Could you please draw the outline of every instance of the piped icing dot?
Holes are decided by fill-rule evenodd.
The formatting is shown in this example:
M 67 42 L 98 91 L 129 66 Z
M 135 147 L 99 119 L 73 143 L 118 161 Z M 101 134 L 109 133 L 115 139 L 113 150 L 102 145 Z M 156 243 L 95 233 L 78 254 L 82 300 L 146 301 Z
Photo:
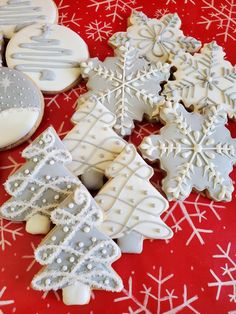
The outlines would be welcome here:
M 69 230 L 69 227 L 68 226 L 65 226 L 64 225 L 63 230 L 66 234 Z
M 57 258 L 56 262 L 58 263 L 56 264 L 61 264 L 62 263 L 62 259 L 61 258 Z
M 91 241 L 94 243 L 97 241 L 96 237 L 92 237 Z
M 74 208 L 75 203 L 74 205 L 74 203 L 69 203 L 68 207 L 71 209 Z
M 27 169 L 23 172 L 26 174 L 29 174 L 30 173 L 29 169 Z
M 67 271 L 68 267 L 65 265 L 63 265 L 62 268 L 63 271 Z
M 45 284 L 48 285 L 51 283 L 51 279 L 47 278 L 45 281 Z
M 56 241 L 57 237 L 56 239 L 56 236 L 52 236 L 51 240 L 54 241 Z
M 89 233 L 90 232 L 90 228 L 91 227 L 88 226 L 84 227 L 83 231 L 86 233 Z
M 79 242 L 78 245 L 80 248 L 84 247 L 84 243 L 83 242 Z
M 87 264 L 87 269 L 91 270 L 92 268 L 92 264 Z
M 69 260 L 72 264 L 75 260 L 75 259 L 72 255 L 72 258 L 71 256 Z

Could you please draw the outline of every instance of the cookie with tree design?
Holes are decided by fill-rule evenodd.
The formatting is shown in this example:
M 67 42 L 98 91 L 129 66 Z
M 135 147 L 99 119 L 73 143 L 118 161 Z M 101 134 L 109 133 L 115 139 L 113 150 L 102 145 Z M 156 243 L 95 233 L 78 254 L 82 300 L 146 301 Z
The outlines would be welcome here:
M 153 169 L 146 164 L 133 145 L 129 144 L 123 150 L 109 166 L 106 170 L 106 176 L 110 179 L 97 194 L 95 199 L 104 213 L 104 220 L 99 228 L 111 237 L 117 240 L 122 252 L 127 253 L 141 253 L 143 248 L 143 241 L 145 238 L 156 239 L 169 239 L 173 235 L 171 230 L 162 220 L 160 216 L 168 207 L 168 202 L 149 181 L 153 174 Z
M 217 201 L 231 201 L 232 195 L 234 188 L 233 183 L 229 175 L 236 161 L 236 139 L 232 138 L 230 132 L 225 126 L 227 120 L 227 116 L 223 106 L 219 105 L 214 105 L 206 107 L 202 115 L 194 112 L 190 113 L 178 102 L 168 102 L 163 107 L 160 114 L 161 118 L 166 124 L 161 130 L 159 135 L 152 135 L 145 138 L 140 146 L 143 157 L 153 161 L 159 160 L 161 168 L 166 172 L 166 176 L 162 182 L 162 188 L 169 200 L 177 199 L 180 200 L 187 198 L 193 189 L 200 191 L 206 191 L 208 196 Z
M 33 234 L 46 234 L 50 228 L 50 217 L 51 213 L 69 194 L 73 192 L 76 187 L 80 183 L 79 179 L 71 174 L 65 165 L 71 161 L 71 155 L 66 149 L 53 128 L 51 126 L 45 131 L 32 143 L 22 152 L 22 156 L 26 158 L 27 162 L 6 181 L 5 186 L 6 191 L 12 196 L 8 201 L 4 203 L 0 209 L 0 213 L 3 218 L 17 222 L 26 221 L 26 231 Z
M 121 291 L 123 286 L 122 281 L 116 272 L 112 269 L 111 264 L 121 256 L 119 248 L 108 236 L 97 230 L 97 226 L 101 223 L 102 217 L 102 212 L 84 186 L 81 185 L 75 192 L 68 197 L 64 201 L 52 214 L 52 220 L 56 225 L 46 237 L 35 251 L 35 257 L 38 262 L 44 266 L 40 272 L 33 278 L 32 285 L 33 289 L 45 291 L 63 289 L 63 302 L 68 305 L 76 304 L 80 305 L 89 303 L 92 289 L 100 289 L 108 291 Z
M 117 47 L 127 42 L 139 50 L 140 55 L 146 57 L 151 62 L 159 62 L 157 61 L 165 62 L 169 61 L 170 54 L 173 53 L 182 52 L 186 51 L 192 53 L 198 51 L 201 46 L 201 42 L 192 37 L 185 36 L 182 30 L 180 29 L 181 25 L 181 21 L 178 14 L 168 14 L 163 16 L 159 19 L 149 18 L 143 13 L 138 11 L 133 11 L 133 12 L 129 19 L 129 26 L 126 32 L 119 32 L 114 34 L 109 40 L 109 42 L 112 46 Z
M 104 62 L 99 61 L 97 57 L 81 63 L 82 75 L 89 80 L 87 84 L 89 92 L 82 96 L 81 100 L 95 95 L 102 103 L 106 107 L 116 115 L 116 122 L 114 126 L 115 131 L 122 136 L 129 135 L 134 127 L 134 120 L 142 121 L 144 114 L 151 118 L 158 113 L 160 105 L 163 103 L 163 98 L 158 94 L 161 90 L 161 84 L 167 81 L 170 75 L 170 65 L 166 63 L 164 64 L 160 63 L 151 64 L 143 58 L 138 58 L 138 50 L 127 44 L 116 49 L 114 57 L 107 57 Z
M 229 61 L 224 60 L 225 53 L 222 47 L 213 42 L 204 45 L 200 52 L 193 55 L 187 53 L 185 54 L 180 53 L 172 56 L 170 60 L 172 64 L 176 69 L 174 81 L 168 81 L 164 88 L 163 94 L 169 99 L 178 99 L 184 102 L 185 107 L 193 107 L 195 111 L 200 111 L 205 107 L 211 104 L 223 104 L 225 110 L 230 118 L 236 118 L 236 67 L 232 65 Z

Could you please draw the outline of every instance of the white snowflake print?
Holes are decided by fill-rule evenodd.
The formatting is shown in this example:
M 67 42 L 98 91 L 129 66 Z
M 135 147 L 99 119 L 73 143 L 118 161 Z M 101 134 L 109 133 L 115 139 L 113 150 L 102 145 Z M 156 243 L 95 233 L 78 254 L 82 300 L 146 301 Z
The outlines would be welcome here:
M 214 42 L 207 44 L 205 44 L 201 50 L 201 53 L 197 53 L 193 55 L 187 54 L 180 54 L 172 56 L 171 59 L 172 65 L 178 69 L 174 74 L 175 80 L 169 82 L 165 85 L 163 93 L 167 96 L 168 99 L 181 99 L 187 108 L 193 106 L 195 111 L 199 111 L 203 108 L 211 104 L 222 104 L 227 112 L 228 116 L 231 118 L 236 118 L 236 95 L 235 91 L 236 85 L 236 67 L 232 66 L 230 62 L 224 60 L 225 53 L 222 48 Z
M 160 18 L 170 12 L 169 11 L 167 8 L 163 8 L 165 9 L 157 9 L 155 12 L 155 17 L 159 19 Z
M 213 258 L 222 260 L 222 264 L 224 260 L 226 262 L 220 267 L 219 272 L 220 270 L 220 275 L 217 275 L 211 268 L 210 271 L 215 280 L 216 281 L 208 283 L 209 288 L 210 287 L 217 287 L 216 297 L 216 301 L 220 299 L 221 289 L 226 288 L 231 289 L 231 293 L 227 294 L 231 303 L 232 302 L 236 303 L 236 260 L 234 259 L 235 255 L 231 252 L 231 243 L 228 243 L 227 247 L 228 248 L 224 249 L 218 243 L 217 245 L 218 251 L 219 249 L 220 254 L 213 255 Z
M 173 3 L 173 4 L 177 4 L 177 1 L 178 1 L 178 5 L 179 4 L 179 0 L 172 0 L 167 0 L 166 3 L 166 5 Z M 195 0 L 183 0 L 184 2 L 184 4 L 190 4 L 188 3 L 195 4 Z
M 225 43 L 229 39 L 236 40 L 235 30 L 236 24 L 236 4 L 235 0 L 228 0 L 221 2 L 218 0 L 201 0 L 204 4 L 202 7 L 203 10 L 208 10 L 208 16 L 201 15 L 202 20 L 197 24 L 202 24 L 206 26 L 206 30 L 207 30 L 216 23 L 214 30 L 218 31 L 217 32 L 216 36 L 224 38 L 223 39 Z
M 184 200 L 191 192 L 193 188 L 199 191 L 207 190 L 207 195 L 217 201 L 230 201 L 234 187 L 229 175 L 232 170 L 232 165 L 236 163 L 236 139 L 233 139 L 225 125 L 227 121 L 227 116 L 222 106 L 211 106 L 205 110 L 203 115 L 196 113 L 189 113 L 179 102 L 167 102 L 160 113 L 161 119 L 167 123 L 161 130 L 159 135 L 152 135 L 144 139 L 140 146 L 143 156 L 151 161 L 160 160 L 161 168 L 168 173 L 162 182 L 162 188 L 169 200 Z
M 167 80 L 170 74 L 170 65 L 166 64 L 158 63 L 150 65 L 146 60 L 138 57 L 138 51 L 128 45 L 122 46 L 115 50 L 115 57 L 107 57 L 104 62 L 99 61 L 97 57 L 81 63 L 81 67 L 82 75 L 89 80 L 87 84 L 89 91 L 81 97 L 81 101 L 95 95 L 103 104 L 107 108 L 116 115 L 117 120 L 114 128 L 117 133 L 122 136 L 129 135 L 134 127 L 134 120 L 141 121 L 145 113 L 151 118 L 153 113 L 157 114 L 160 106 L 163 102 L 163 98 L 159 94 L 161 87 L 161 83 Z
M 187 234 L 187 225 L 190 227 L 191 233 L 186 240 L 186 246 L 190 245 L 193 239 L 197 239 L 201 245 L 205 245 L 205 241 L 202 235 L 213 233 L 213 230 L 209 228 L 207 229 L 200 226 L 207 220 L 209 213 L 212 213 L 216 218 L 219 222 L 221 219 L 219 211 L 225 209 L 225 206 L 216 203 L 205 199 L 203 200 L 200 199 L 201 197 L 199 193 L 194 200 L 177 201 L 173 203 L 169 210 L 162 216 L 163 220 L 170 225 L 175 233 L 183 231 Z M 181 216 L 178 214 L 181 213 Z
M 10 305 L 14 303 L 14 300 L 5 300 L 4 301 L 3 296 L 7 288 L 6 287 L 2 287 L 4 288 L 0 289 L 0 314 L 4 314 L 3 309 L 2 311 L 1 307 Z
M 19 236 L 23 236 L 23 233 L 20 231 L 24 228 L 21 226 L 19 228 L 19 224 L 15 224 L 11 222 L 9 222 L 1 218 L 0 219 L 0 247 L 2 250 L 3 251 L 5 250 L 7 246 L 11 246 L 12 245 L 11 240 L 15 241 L 18 235 Z
M 71 16 L 67 14 L 69 13 L 65 10 L 71 6 L 69 5 L 64 4 L 64 0 L 60 0 L 59 5 L 58 3 L 59 19 L 59 24 L 68 27 L 72 25 L 79 27 L 80 26 L 79 21 L 80 21 L 83 19 L 76 16 L 76 13 L 73 13 Z
M 88 38 L 91 38 L 96 41 L 102 41 L 108 37 L 112 34 L 112 28 L 110 23 L 103 22 L 95 20 L 96 21 L 92 22 L 86 26 L 85 25 L 86 31 L 87 36 L 88 34 Z
M 105 7 L 106 11 L 108 12 L 105 16 L 112 18 L 112 22 L 115 22 L 117 19 L 122 20 L 123 18 L 123 13 L 129 11 L 131 12 L 133 9 L 138 10 L 142 8 L 142 6 L 136 6 L 136 0 L 91 0 L 91 4 L 88 5 L 88 8 L 92 7 L 95 8 L 96 13 L 101 7 Z
M 128 282 L 128 290 L 125 288 L 123 289 L 124 297 L 115 298 L 114 302 L 121 302 L 129 300 L 132 301 L 132 305 L 129 306 L 128 310 L 130 314 L 138 313 L 153 314 L 153 307 L 149 309 L 149 301 L 154 300 L 156 304 L 156 313 L 159 314 L 173 314 L 178 313 L 183 310 L 188 310 L 192 313 L 199 314 L 199 313 L 192 304 L 198 300 L 198 295 L 191 297 L 188 296 L 188 286 L 184 285 L 182 294 L 183 300 L 179 302 L 180 297 L 175 294 L 175 289 L 168 290 L 164 287 L 167 282 L 174 277 L 174 274 L 163 276 L 163 270 L 161 266 L 157 275 L 154 275 L 150 273 L 147 273 L 147 279 L 151 278 L 153 285 L 147 286 L 147 284 L 143 283 L 143 290 L 138 292 L 145 296 L 141 302 L 134 294 L 133 289 L 133 278 L 134 277 L 130 276 Z M 170 309 L 166 311 L 163 311 L 163 304 Z
M 9 171 L 9 176 L 11 175 L 19 168 L 24 164 L 21 162 L 16 161 L 12 156 L 8 156 L 7 161 L 8 159 L 9 163 L 0 167 L 0 170 L 5 170 Z

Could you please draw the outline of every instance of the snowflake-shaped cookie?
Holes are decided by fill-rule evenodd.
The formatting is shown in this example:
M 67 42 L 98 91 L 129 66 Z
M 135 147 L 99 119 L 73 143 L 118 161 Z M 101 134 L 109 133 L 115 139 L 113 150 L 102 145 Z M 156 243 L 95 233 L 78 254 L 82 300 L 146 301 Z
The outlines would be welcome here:
M 232 139 L 229 130 L 224 126 L 227 120 L 226 114 L 222 105 L 214 105 L 207 107 L 202 115 L 194 112 L 190 113 L 180 104 L 176 102 L 167 102 L 160 112 L 160 118 L 167 123 L 161 130 L 159 135 L 152 135 L 144 139 L 140 146 L 143 156 L 151 161 L 160 160 L 161 167 L 167 174 L 162 183 L 163 189 L 169 200 L 178 199 L 183 200 L 190 195 L 192 188 L 201 191 L 207 190 L 207 195 L 217 201 L 230 201 L 234 186 L 228 174 L 232 171 L 232 167 L 236 162 L 236 139 Z
M 90 91 L 84 95 L 81 99 L 88 98 L 95 95 L 108 109 L 116 115 L 117 120 L 114 128 L 118 134 L 124 136 L 130 134 L 134 126 L 133 120 L 141 121 L 145 113 L 150 117 L 157 114 L 160 106 L 163 102 L 163 98 L 159 94 L 162 83 L 168 80 L 170 73 L 170 64 L 166 64 L 158 63 L 150 65 L 145 59 L 138 57 L 138 51 L 128 44 L 120 47 L 115 50 L 115 57 L 107 57 L 104 62 L 99 61 L 98 58 L 89 59 L 87 62 L 81 62 L 82 74 L 85 78 L 89 78 L 87 86 Z
M 214 42 L 207 44 L 205 44 L 200 53 L 197 53 L 193 55 L 187 53 L 174 55 L 171 58 L 171 63 L 178 70 L 174 73 L 175 81 L 170 81 L 166 84 L 163 92 L 167 97 L 169 99 L 173 98 L 182 100 L 186 107 L 194 106 L 195 111 L 199 111 L 208 104 L 220 104 L 224 103 L 224 108 L 230 118 L 236 118 L 236 67 L 233 67 L 230 62 L 224 60 L 225 53 L 222 48 Z
M 133 11 L 129 21 L 130 26 L 128 27 L 127 32 L 120 32 L 116 33 L 110 38 L 109 43 L 113 46 L 118 47 L 128 41 L 134 47 L 138 48 L 141 56 L 145 56 L 149 61 L 154 62 L 160 61 L 164 62 L 169 61 L 170 53 L 176 53 L 180 51 L 187 51 L 191 53 L 198 51 L 201 46 L 201 42 L 191 37 L 186 37 L 180 29 L 181 25 L 181 20 L 177 14 L 168 14 L 161 17 L 161 19 L 152 19 L 147 17 L 143 12 Z

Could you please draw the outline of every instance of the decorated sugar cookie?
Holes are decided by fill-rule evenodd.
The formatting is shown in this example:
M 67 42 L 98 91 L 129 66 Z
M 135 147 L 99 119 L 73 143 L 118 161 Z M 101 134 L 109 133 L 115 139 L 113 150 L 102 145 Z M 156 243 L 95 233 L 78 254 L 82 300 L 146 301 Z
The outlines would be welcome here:
M 229 131 L 225 126 L 227 120 L 226 113 L 223 106 L 219 105 L 213 105 L 205 108 L 204 114 L 194 113 L 189 113 L 182 105 L 177 102 L 167 102 L 160 114 L 161 118 L 166 124 L 161 130 L 160 135 L 154 135 L 144 138 L 140 148 L 144 157 L 152 161 L 159 160 L 161 167 L 167 174 L 162 183 L 162 188 L 169 200 L 177 199 L 182 200 L 189 196 L 193 188 L 199 191 L 207 191 L 207 195 L 211 198 L 217 201 L 231 201 L 232 193 L 234 189 L 232 180 L 230 179 L 229 174 L 232 170 L 233 166 L 236 162 L 236 139 L 232 138 Z
M 31 24 L 36 23 L 42 22 L 47 23 L 57 23 L 58 17 L 58 11 L 54 1 L 50 0 L 0 0 L 0 30 L 3 31 L 4 37 L 9 39 L 17 32 L 21 29 Z
M 69 172 L 65 166 L 71 161 L 71 156 L 62 143 L 53 128 L 51 126 L 45 131 L 32 143 L 23 151 L 22 156 L 28 160 L 19 170 L 9 177 L 5 184 L 6 191 L 12 196 L 0 209 L 0 213 L 3 218 L 17 222 L 22 221 L 26 221 L 26 231 L 33 234 L 46 234 L 50 228 L 50 216 L 52 211 L 69 195 L 73 192 L 77 185 L 80 185 L 80 181 Z
M 170 64 L 166 64 L 158 63 L 150 65 L 145 59 L 138 57 L 138 50 L 126 44 L 120 47 L 115 50 L 115 57 L 107 57 L 103 63 L 96 58 L 90 59 L 86 62 L 81 63 L 82 71 L 82 75 L 88 79 L 87 87 L 90 91 L 82 97 L 87 98 L 94 94 L 109 110 L 115 114 L 116 118 L 116 122 L 114 128 L 117 133 L 122 136 L 129 135 L 134 127 L 134 120 L 141 121 L 145 113 L 149 118 L 158 113 L 159 107 L 163 100 L 159 93 L 161 89 L 161 84 L 169 79 L 170 71 Z
M 0 30 L 0 68 L 2 65 L 2 59 L 4 51 L 4 43 L 3 34 Z
M 7 47 L 6 54 L 6 60 L 9 67 L 23 72 L 31 78 L 44 93 L 54 93 L 64 91 L 70 88 L 79 80 L 81 71 L 79 64 L 82 61 L 86 60 L 89 56 L 88 49 L 86 44 L 81 37 L 70 29 L 64 26 L 52 24 L 33 24 L 21 30 L 12 38 Z
M 95 198 L 96 201 L 103 211 L 104 215 L 104 220 L 99 229 L 101 230 L 112 238 L 117 240 L 122 252 L 127 253 L 142 253 L 143 241 L 145 238 L 158 239 L 169 239 L 173 235 L 171 229 L 162 221 L 160 216 L 168 207 L 168 202 L 156 189 L 149 181 L 153 174 L 153 169 L 145 163 L 145 162 L 137 152 L 135 147 L 131 144 L 126 146 L 113 162 L 106 168 L 106 175 L 110 179 L 99 192 Z
M 205 44 L 200 53 L 197 53 L 193 55 L 187 54 L 179 54 L 171 56 L 171 62 L 177 70 L 174 74 L 175 78 L 175 81 L 170 81 L 165 85 L 164 92 L 168 99 L 172 99 L 173 98 L 182 100 L 186 107 L 194 107 L 195 111 L 198 111 L 210 104 L 224 104 L 224 108 L 230 118 L 236 118 L 236 67 L 231 65 L 229 61 L 224 60 L 225 54 L 222 47 L 220 47 L 215 41 L 208 44 Z
M 192 37 L 185 36 L 180 29 L 181 25 L 181 20 L 177 14 L 168 14 L 161 17 L 161 19 L 152 19 L 147 17 L 143 12 L 133 11 L 129 21 L 130 26 L 128 27 L 127 32 L 119 32 L 114 34 L 109 40 L 109 42 L 112 46 L 117 47 L 123 45 L 128 42 L 139 50 L 140 55 L 145 57 L 152 62 L 159 62 L 157 61 L 165 62 L 169 61 L 170 54 L 173 53 L 182 52 L 186 51 L 192 53 L 198 51 L 201 46 L 201 42 Z
M 121 291 L 123 286 L 121 279 L 112 268 L 111 264 L 121 256 L 120 251 L 118 246 L 107 236 L 96 229 L 96 226 L 102 221 L 102 213 L 87 190 L 82 185 L 75 193 L 67 198 L 52 214 L 52 219 L 56 226 L 46 237 L 35 251 L 35 257 L 38 262 L 46 266 L 33 278 L 32 287 L 37 290 L 41 290 L 45 291 L 62 289 L 63 299 L 64 303 L 68 305 L 80 305 L 89 303 L 91 294 L 91 290 L 96 289 L 110 291 Z
M 103 177 L 105 170 L 108 166 L 123 149 L 126 143 L 123 139 L 116 134 L 112 128 L 116 122 L 115 115 L 103 106 L 101 102 L 95 98 L 91 98 L 79 105 L 78 109 L 73 115 L 72 120 L 76 125 L 66 136 L 63 140 L 66 147 L 71 154 L 72 158 L 72 162 L 67 166 L 76 176 L 83 175 L 82 180 L 87 187 L 91 189 L 99 189 L 103 184 Z
M 44 112 L 44 100 L 42 94 L 35 84 L 27 76 L 20 72 L 4 67 L 0 68 L 0 151 L 17 145 L 28 139 L 35 131 L 40 123 Z

